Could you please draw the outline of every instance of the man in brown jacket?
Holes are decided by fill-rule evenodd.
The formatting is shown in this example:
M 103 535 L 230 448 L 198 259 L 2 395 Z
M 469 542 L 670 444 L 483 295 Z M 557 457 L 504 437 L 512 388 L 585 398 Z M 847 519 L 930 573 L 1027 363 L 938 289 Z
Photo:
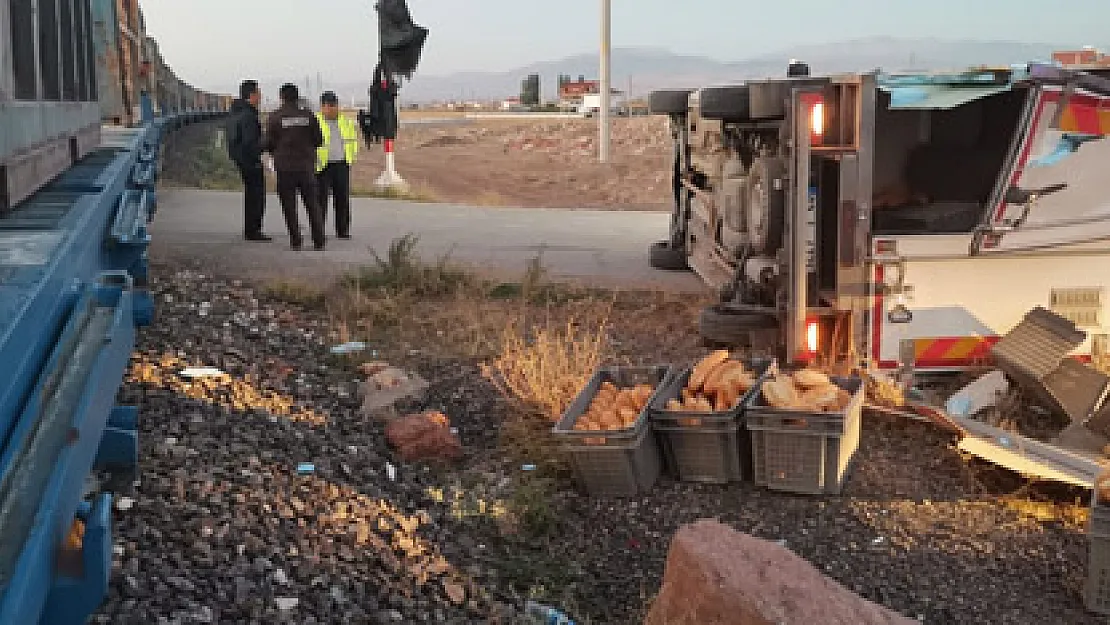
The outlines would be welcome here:
M 323 134 L 315 114 L 299 105 L 299 92 L 294 84 L 286 84 L 280 88 L 281 107 L 269 115 L 264 150 L 272 154 L 277 178 L 276 186 L 293 249 L 301 249 L 303 243 L 298 220 L 296 197 L 299 193 L 307 211 L 314 249 L 323 250 L 325 246 L 324 225 L 315 187 L 315 171 L 317 148 L 323 145 Z

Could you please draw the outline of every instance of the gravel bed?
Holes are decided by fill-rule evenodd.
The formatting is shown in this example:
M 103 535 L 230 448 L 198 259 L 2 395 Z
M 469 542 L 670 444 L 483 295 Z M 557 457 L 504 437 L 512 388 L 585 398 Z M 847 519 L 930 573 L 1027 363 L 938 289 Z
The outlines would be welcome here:
M 141 472 L 117 523 L 116 566 L 108 599 L 93 623 L 517 623 L 514 613 L 528 596 L 560 606 L 585 623 L 636 624 L 659 585 L 670 537 L 682 523 L 713 516 L 744 532 L 782 542 L 831 576 L 864 596 L 926 623 L 1025 624 L 1103 622 L 1083 612 L 1081 590 L 1086 571 L 1086 539 L 1078 523 L 1036 518 L 999 496 L 1024 486 L 1014 475 L 960 459 L 949 438 L 925 425 L 867 417 L 857 466 L 841 497 L 787 496 L 745 485 L 703 486 L 664 481 L 648 496 L 617 501 L 578 496 L 563 474 L 521 471 L 520 459 L 499 455 L 499 428 L 509 409 L 472 363 L 435 361 L 415 353 L 401 365 L 414 368 L 432 384 L 426 398 L 400 407 L 439 410 L 450 416 L 466 448 L 466 458 L 457 469 L 404 466 L 385 445 L 382 423 L 359 415 L 354 367 L 327 352 L 334 341 L 322 316 L 261 300 L 249 288 L 194 272 L 161 270 L 154 286 L 159 310 L 155 326 L 145 329 L 120 401 L 141 407 Z M 184 366 L 215 366 L 230 373 L 234 381 L 191 383 L 176 373 Z M 508 501 L 527 501 L 534 518 L 496 514 Z M 1034 493 L 1064 505 L 1083 493 L 1062 488 Z M 298 463 L 314 463 L 314 472 L 301 476 Z

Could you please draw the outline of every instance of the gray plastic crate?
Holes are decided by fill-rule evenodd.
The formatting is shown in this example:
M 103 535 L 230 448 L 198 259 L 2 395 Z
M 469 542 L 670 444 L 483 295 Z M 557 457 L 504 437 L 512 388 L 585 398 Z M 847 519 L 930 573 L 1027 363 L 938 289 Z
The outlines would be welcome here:
M 818 413 L 778 409 L 765 405 L 761 388 L 752 394 L 745 409 L 745 423 L 751 435 L 754 482 L 773 490 L 809 494 L 839 494 L 859 444 L 862 423 L 863 383 L 859 378 L 832 378 L 833 382 L 853 395 L 846 411 L 831 413 Z
M 1087 609 L 1093 612 L 1110 616 L 1110 501 L 1100 500 L 1099 491 L 1106 487 L 1110 477 L 1100 476 L 1096 481 L 1092 494 L 1090 521 L 1087 529 L 1089 554 L 1088 561 L 1087 579 L 1084 590 L 1084 598 Z
M 631 496 L 650 490 L 658 479 L 662 464 L 658 446 L 651 430 L 647 406 L 641 413 L 632 427 L 623 430 L 599 432 L 573 431 L 574 424 L 587 410 L 602 384 L 609 381 L 621 388 L 643 383 L 653 384 L 654 390 L 648 401 L 648 407 L 671 377 L 671 368 L 667 366 L 648 367 L 619 367 L 599 369 L 590 379 L 553 429 L 553 433 L 568 455 L 578 482 L 588 494 L 595 496 Z
M 768 373 L 777 369 L 774 360 L 745 360 L 745 365 L 757 374 L 757 382 L 752 391 L 741 397 L 735 406 L 726 411 L 710 413 L 666 410 L 665 405 L 669 400 L 678 398 L 688 381 L 693 369 L 689 368 L 673 376 L 665 388 L 658 394 L 651 406 L 652 427 L 657 433 L 669 471 L 678 479 L 691 482 L 722 483 L 751 479 L 752 469 L 748 431 L 743 426 L 743 408 L 750 395 Z
M 1089 546 L 1088 569 L 1088 575 L 1084 590 L 1084 602 L 1089 611 L 1104 615 L 1110 615 L 1110 536 L 1089 534 L 1088 539 Z
M 667 416 L 659 417 L 653 416 L 653 427 L 658 436 L 667 467 L 675 477 L 683 481 L 711 483 L 725 483 L 742 480 L 751 472 L 744 469 L 751 465 L 745 438 L 742 434 L 747 434 L 739 418 L 733 417 L 718 421 L 707 418 L 697 425 L 681 424 L 679 418 Z
M 1092 493 L 1091 510 L 1088 527 L 1088 534 L 1095 535 L 1110 539 L 1110 501 L 1100 500 L 1099 495 L 1099 490 L 1109 485 L 1107 483 L 1108 477 L 1100 477 L 1096 482 Z

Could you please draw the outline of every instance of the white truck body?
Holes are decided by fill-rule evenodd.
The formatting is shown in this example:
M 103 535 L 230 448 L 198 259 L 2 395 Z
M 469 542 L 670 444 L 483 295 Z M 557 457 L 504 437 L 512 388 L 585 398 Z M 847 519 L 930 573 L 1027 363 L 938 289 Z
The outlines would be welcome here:
M 975 243 L 975 234 L 873 235 L 872 255 L 880 259 L 886 250 L 894 249 L 904 271 L 902 293 L 889 296 L 873 292 L 873 342 L 870 356 L 881 369 L 893 369 L 909 359 L 907 340 L 913 342 L 913 364 L 917 370 L 941 371 L 971 367 L 984 360 L 996 339 L 1014 327 L 1028 311 L 1040 305 L 1069 319 L 1090 336 L 1075 354 L 1086 357 L 1110 335 L 1107 295 L 1110 290 L 1110 140 L 1091 140 L 1069 155 L 1059 149 L 1066 133 L 1051 126 L 1061 112 L 1062 89 L 1045 86 L 1031 96 L 1030 108 L 1035 113 L 1020 147 L 1011 180 L 1014 185 L 1035 189 L 1063 183 L 1068 187 L 1037 199 L 1022 224 L 984 244 L 975 256 L 969 253 Z M 1083 104 L 1081 114 L 1099 118 L 1103 128 L 1110 128 L 1110 94 L 1072 94 L 1072 107 Z M 1023 207 L 1001 204 L 994 208 L 993 223 L 1000 225 L 1020 219 Z M 893 305 L 904 304 L 914 317 L 907 323 L 892 323 L 889 314 Z M 898 270 L 876 262 L 873 278 L 875 284 L 884 284 Z

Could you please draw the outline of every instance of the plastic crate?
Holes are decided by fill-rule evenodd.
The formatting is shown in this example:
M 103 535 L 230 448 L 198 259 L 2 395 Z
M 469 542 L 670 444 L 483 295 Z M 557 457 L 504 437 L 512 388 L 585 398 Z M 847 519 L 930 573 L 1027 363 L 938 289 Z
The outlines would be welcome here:
M 831 378 L 833 382 L 853 395 L 849 405 L 843 412 L 819 413 L 771 408 L 764 403 L 761 386 L 751 397 L 745 408 L 745 422 L 751 438 L 754 482 L 773 490 L 806 494 L 839 494 L 859 444 L 861 430 L 864 386 L 860 378 Z
M 1110 494 L 1110 476 L 1100 476 L 1096 481 L 1093 489 L 1091 503 L 1091 513 L 1087 530 L 1090 535 L 1096 535 L 1110 539 L 1110 500 L 1104 499 L 1100 500 L 1099 493 L 1100 489 L 1106 489 Z
M 651 405 L 652 427 L 658 435 L 668 470 L 678 479 L 691 482 L 722 483 L 752 479 L 749 432 L 743 427 L 743 408 L 750 395 L 768 373 L 776 369 L 774 360 L 744 361 L 746 366 L 757 374 L 756 385 L 731 408 L 725 411 L 709 413 L 665 410 L 667 401 L 678 398 L 688 381 L 693 369 L 688 368 L 673 377 Z
M 574 424 L 587 410 L 602 384 L 609 381 L 621 388 L 643 383 L 653 384 L 654 389 L 648 407 L 670 379 L 672 371 L 669 366 L 629 367 L 599 369 L 571 404 L 552 431 L 568 456 L 578 482 L 587 493 L 594 496 L 631 496 L 650 490 L 658 479 L 662 465 L 658 446 L 651 430 L 647 406 L 641 413 L 632 427 L 623 430 L 600 432 L 573 431 Z
M 667 468 L 676 478 L 683 481 L 711 483 L 724 483 L 751 478 L 751 464 L 749 455 L 750 443 L 740 419 L 733 418 L 717 421 L 707 418 L 697 426 L 680 425 L 677 418 L 665 416 L 654 421 L 652 426 L 657 434 Z M 665 423 L 675 423 L 671 427 Z
M 1087 579 L 1084 589 L 1084 601 L 1088 610 L 1097 614 L 1110 615 L 1110 501 L 1100 498 L 1100 491 L 1109 487 L 1110 476 L 1100 476 L 1096 481 L 1092 493 L 1090 521 L 1087 529 L 1088 537 L 1088 564 Z
M 1099 614 L 1110 615 L 1110 536 L 1103 535 L 1089 534 L 1088 539 L 1089 546 L 1088 569 L 1088 575 L 1084 590 L 1084 601 L 1088 610 Z

